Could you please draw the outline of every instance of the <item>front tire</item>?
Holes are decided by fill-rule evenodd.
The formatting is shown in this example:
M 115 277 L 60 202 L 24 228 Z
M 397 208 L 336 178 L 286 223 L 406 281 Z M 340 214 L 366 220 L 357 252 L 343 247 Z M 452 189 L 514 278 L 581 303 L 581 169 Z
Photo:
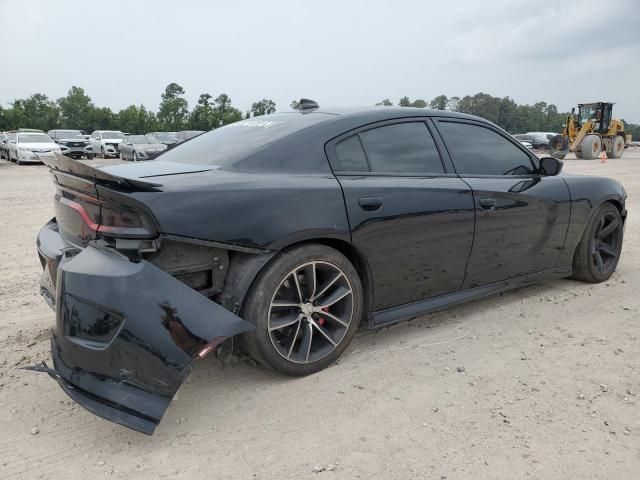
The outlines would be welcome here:
M 138 161 L 137 154 L 134 150 L 132 159 L 135 163 L 136 162 Z
M 106 156 L 104 148 L 102 146 L 101 151 L 101 157 L 102 159 L 106 159 Z
M 325 245 L 309 244 L 282 253 L 261 272 L 251 289 L 245 304 L 243 318 L 255 325 L 256 330 L 245 335 L 245 344 L 250 355 L 263 365 L 286 375 L 301 376 L 318 372 L 333 363 L 344 351 L 357 331 L 362 316 L 363 298 L 361 281 L 354 267 L 343 254 Z
M 575 251 L 573 261 L 573 278 L 590 283 L 599 283 L 608 280 L 615 270 L 619 260 L 623 241 L 623 221 L 619 211 L 612 203 L 606 203 L 600 206 L 589 222 Z
M 596 135 L 587 135 L 582 142 L 581 146 L 582 158 L 590 160 L 597 159 L 600 154 L 602 150 L 602 143 L 600 137 Z

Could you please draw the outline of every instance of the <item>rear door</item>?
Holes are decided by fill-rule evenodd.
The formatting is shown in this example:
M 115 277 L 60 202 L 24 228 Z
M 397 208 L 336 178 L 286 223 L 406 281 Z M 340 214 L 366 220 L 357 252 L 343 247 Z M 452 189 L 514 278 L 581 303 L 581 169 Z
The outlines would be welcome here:
M 470 121 L 442 119 L 436 122 L 458 174 L 473 190 L 476 214 L 475 237 L 463 288 L 468 288 L 551 269 L 557 266 L 559 255 L 563 247 L 570 217 L 570 196 L 568 188 L 562 177 L 540 175 L 536 158 L 505 133 L 487 124 Z
M 459 290 L 473 239 L 474 219 L 474 207 L 471 189 L 455 175 L 450 165 L 443 163 L 438 147 L 430 131 L 427 120 L 413 118 L 369 125 L 342 136 L 327 144 L 327 150 L 334 172 L 342 186 L 354 245 L 365 257 L 371 269 L 374 295 L 373 310 L 380 310 Z

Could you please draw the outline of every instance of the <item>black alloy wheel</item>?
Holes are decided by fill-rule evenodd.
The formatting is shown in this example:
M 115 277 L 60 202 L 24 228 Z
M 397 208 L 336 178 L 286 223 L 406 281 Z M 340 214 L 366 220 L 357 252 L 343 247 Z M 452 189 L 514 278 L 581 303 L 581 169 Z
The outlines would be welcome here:
M 272 261 L 257 278 L 246 301 L 243 318 L 256 325 L 256 330 L 246 335 L 246 346 L 249 354 L 266 366 L 284 374 L 297 376 L 310 374 L 325 368 L 338 358 L 347 346 L 358 328 L 362 314 L 362 288 L 359 276 L 350 261 L 339 252 L 327 246 L 312 244 L 295 248 L 282 254 Z
M 312 363 L 323 358 L 333 351 L 344 337 L 353 319 L 353 290 L 344 272 L 336 265 L 323 261 L 313 261 L 296 267 L 285 277 L 276 290 L 270 302 L 268 324 L 270 339 L 277 352 L 286 360 L 296 363 Z
M 612 266 L 616 264 L 620 253 L 621 235 L 621 231 L 619 227 L 621 223 L 620 219 L 612 212 L 606 212 L 599 220 L 596 227 L 592 245 L 592 257 L 595 269 L 599 274 L 604 274 L 610 271 Z
M 619 261 L 623 242 L 624 225 L 622 217 L 617 207 L 611 203 L 605 203 L 598 208 L 586 228 L 582 238 L 575 251 L 573 261 L 573 278 L 592 283 L 598 283 L 607 280 L 614 272 Z

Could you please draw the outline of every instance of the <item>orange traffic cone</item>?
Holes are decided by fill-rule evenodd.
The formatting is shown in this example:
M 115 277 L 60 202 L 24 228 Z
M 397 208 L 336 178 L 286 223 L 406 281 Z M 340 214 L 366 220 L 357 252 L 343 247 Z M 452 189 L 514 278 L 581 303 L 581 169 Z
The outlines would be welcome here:
M 607 158 L 605 150 L 603 149 L 601 153 L 601 163 L 607 163 L 606 158 Z

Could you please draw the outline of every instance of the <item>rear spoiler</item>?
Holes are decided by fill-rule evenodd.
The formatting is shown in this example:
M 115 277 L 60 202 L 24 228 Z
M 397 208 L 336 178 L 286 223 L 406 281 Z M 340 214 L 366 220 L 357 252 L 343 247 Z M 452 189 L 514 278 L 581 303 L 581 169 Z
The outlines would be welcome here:
M 161 184 L 116 176 L 82 162 L 70 158 L 55 152 L 55 158 L 40 158 L 40 160 L 52 170 L 67 173 L 99 183 L 135 191 L 157 191 Z

